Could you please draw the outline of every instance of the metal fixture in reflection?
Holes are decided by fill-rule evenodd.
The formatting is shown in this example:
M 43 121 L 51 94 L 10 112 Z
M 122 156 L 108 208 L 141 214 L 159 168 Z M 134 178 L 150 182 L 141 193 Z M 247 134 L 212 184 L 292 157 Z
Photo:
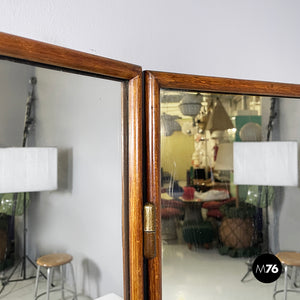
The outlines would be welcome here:
M 234 128 L 233 124 L 231 120 L 221 102 L 219 98 L 217 98 L 212 110 L 209 115 L 208 118 L 207 124 L 205 129 L 210 131 L 212 133 L 213 131 L 224 130 Z
M 181 127 L 179 123 L 175 121 L 178 119 L 182 119 L 178 116 L 175 116 L 164 113 L 163 113 L 161 117 L 161 121 L 162 135 L 166 136 L 170 136 L 176 131 L 181 131 Z
M 188 116 L 195 117 L 199 114 L 201 107 L 202 95 L 200 94 L 188 94 L 184 96 L 180 102 L 179 107 L 180 110 L 183 115 Z

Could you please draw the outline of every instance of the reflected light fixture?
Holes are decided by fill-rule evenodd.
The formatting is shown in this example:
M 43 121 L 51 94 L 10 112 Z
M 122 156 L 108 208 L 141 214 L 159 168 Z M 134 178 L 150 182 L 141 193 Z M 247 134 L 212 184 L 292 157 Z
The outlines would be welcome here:
M 217 98 L 216 102 L 214 105 L 212 112 L 209 113 L 208 120 L 206 124 L 205 130 L 209 130 L 211 134 L 214 131 L 220 131 L 229 129 L 234 128 L 233 124 L 231 120 L 221 102 L 219 98 Z
M 181 118 L 178 116 L 171 115 L 164 113 L 161 116 L 161 134 L 164 136 L 170 136 L 176 131 L 181 131 L 181 127 L 179 123 L 176 120 Z
M 242 185 L 282 186 L 298 186 L 298 145 L 296 141 L 280 142 L 271 142 L 235 142 L 233 147 L 234 175 L 234 183 Z
M 196 117 L 199 113 L 201 108 L 202 96 L 201 94 L 186 94 L 182 99 L 180 102 L 179 107 L 180 110 L 183 115 L 187 116 Z
M 20 148 L 0 148 L 0 193 L 10 193 L 29 192 L 51 190 L 55 190 L 57 187 L 57 149 L 53 147 L 48 148 L 30 147 L 24 147 Z
M 233 143 L 221 143 L 223 144 L 219 144 L 219 146 L 216 160 L 214 169 L 222 171 L 222 170 L 227 171 L 232 171 L 233 169 Z

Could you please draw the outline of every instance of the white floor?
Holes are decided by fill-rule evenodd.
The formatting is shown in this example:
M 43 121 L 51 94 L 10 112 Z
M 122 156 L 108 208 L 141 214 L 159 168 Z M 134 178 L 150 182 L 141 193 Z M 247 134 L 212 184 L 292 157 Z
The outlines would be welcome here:
M 228 256 L 223 256 L 218 253 L 217 249 L 195 249 L 189 250 L 185 244 L 163 243 L 163 300 L 237 300 L 254 300 L 252 299 L 262 300 L 273 299 L 274 283 L 268 284 L 264 284 L 256 280 L 251 272 L 244 283 L 240 281 L 247 271 L 246 258 L 232 258 Z M 300 300 L 300 294 L 294 293 L 288 293 L 288 300 L 296 299 Z M 283 294 L 278 294 L 275 299 L 283 299 Z M 279 287 L 282 288 L 282 280 L 280 277 Z
M 195 249 L 189 250 L 185 244 L 170 243 L 163 243 L 163 300 L 263 300 L 272 299 L 274 284 L 263 284 L 256 280 L 251 272 L 244 283 L 240 280 L 247 271 L 246 258 L 232 258 L 228 256 L 221 256 L 216 249 Z M 0 299 L 11 300 L 33 300 L 35 279 L 25 281 L 9 283 L 0 295 Z M 289 293 L 288 300 L 300 299 L 300 294 Z M 61 293 L 56 292 L 51 295 L 52 300 L 61 299 Z M 45 291 L 46 283 L 46 279 L 41 279 L 40 289 Z M 90 300 L 91 298 L 82 295 L 78 295 L 78 300 Z M 276 300 L 283 299 L 283 294 L 278 294 Z M 32 270 L 27 275 L 34 275 L 36 271 Z M 16 272 L 13 278 L 17 278 L 21 274 Z M 73 299 L 67 293 L 65 299 Z M 282 279 L 280 279 L 279 287 L 282 287 Z M 38 299 L 46 299 L 46 297 L 42 297 Z
M 11 300 L 33 300 L 34 298 L 35 279 L 36 278 L 17 282 L 10 282 L 6 285 L 4 289 L 0 295 L 0 299 Z M 42 277 L 40 277 L 39 284 L 39 292 L 46 291 L 46 280 Z M 52 292 L 50 298 L 51 300 L 55 300 L 62 299 L 61 292 Z M 32 267 L 27 270 L 26 277 L 35 276 L 35 269 Z M 12 279 L 16 279 L 23 278 L 20 275 L 20 270 L 17 270 L 13 275 Z M 78 295 L 78 300 L 91 300 L 91 298 L 86 296 Z M 72 294 L 65 291 L 65 299 L 68 300 L 72 299 Z M 11 270 L 7 270 L 4 275 L 8 276 L 7 275 L 11 274 Z M 46 296 L 42 296 L 37 299 L 46 299 Z M 54 276 L 54 285 L 56 282 Z M 3 287 L 1 283 L 0 289 Z

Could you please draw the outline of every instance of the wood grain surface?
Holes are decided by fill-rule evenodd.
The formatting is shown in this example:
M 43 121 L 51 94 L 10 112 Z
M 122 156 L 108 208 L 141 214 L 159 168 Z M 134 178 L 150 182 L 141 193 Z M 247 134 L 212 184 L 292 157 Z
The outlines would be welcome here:
M 114 78 L 129 80 L 133 78 L 139 73 L 141 73 L 141 67 L 123 62 L 70 49 L 29 39 L 7 34 L 0 32 L 0 55 L 24 60 L 64 68 L 106 76 Z

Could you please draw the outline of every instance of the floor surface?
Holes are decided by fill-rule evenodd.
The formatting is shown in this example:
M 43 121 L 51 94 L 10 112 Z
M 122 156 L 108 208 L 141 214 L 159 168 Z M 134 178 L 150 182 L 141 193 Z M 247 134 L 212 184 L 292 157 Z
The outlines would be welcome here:
M 195 249 L 189 250 L 186 244 L 170 243 L 163 242 L 163 300 L 264 300 L 271 300 L 273 295 L 274 283 L 268 284 L 264 284 L 256 280 L 251 272 L 244 283 L 241 279 L 247 271 L 246 258 L 234 258 L 220 255 L 216 249 Z M 33 300 L 35 279 L 9 283 L 0 295 L 0 299 L 11 300 Z M 61 292 L 54 292 L 51 296 L 52 300 L 61 299 Z M 289 300 L 300 299 L 300 294 L 291 294 L 287 295 Z M 46 280 L 42 278 L 40 281 L 40 289 L 45 291 L 46 285 Z M 90 300 L 91 298 L 82 295 L 78 295 L 78 300 Z M 28 275 L 35 275 L 35 270 L 29 270 Z M 19 271 L 14 274 L 13 278 L 18 278 L 20 274 Z M 278 300 L 283 299 L 283 295 L 279 294 L 276 298 Z M 65 299 L 73 299 L 67 293 Z M 282 277 L 279 282 L 279 286 L 282 286 Z M 42 297 L 38 299 L 46 299 L 46 297 Z
M 35 278 L 29 280 L 14 282 L 10 282 L 6 285 L 4 289 L 0 295 L 0 299 L 11 300 L 33 300 L 34 298 Z M 40 275 L 39 284 L 39 292 L 46 291 L 46 280 Z M 62 299 L 61 292 L 52 292 L 50 299 L 55 300 Z M 20 275 L 20 267 L 13 273 L 12 279 L 17 279 L 22 278 Z M 32 268 L 27 269 L 27 277 L 35 276 L 35 270 L 32 266 Z M 78 300 L 91 300 L 91 298 L 83 295 L 78 295 Z M 71 293 L 65 292 L 65 300 L 70 300 L 73 298 Z M 0 275 L 7 276 L 11 274 L 11 270 L 9 270 Z M 37 299 L 46 299 L 46 296 L 42 296 Z M 54 278 L 54 284 L 56 284 L 55 277 Z
M 195 249 L 189 250 L 186 244 L 163 243 L 163 300 L 196 300 L 200 299 L 209 300 L 265 300 L 272 299 L 275 283 L 265 284 L 256 280 L 251 272 L 244 282 L 240 282 L 247 270 L 246 258 L 232 258 L 228 256 L 223 256 L 218 253 L 217 249 Z M 296 299 L 300 300 L 300 294 L 295 293 L 291 293 L 287 296 L 289 300 Z M 278 294 L 275 299 L 283 299 L 283 294 Z M 280 278 L 278 285 L 282 288 L 283 278 Z

